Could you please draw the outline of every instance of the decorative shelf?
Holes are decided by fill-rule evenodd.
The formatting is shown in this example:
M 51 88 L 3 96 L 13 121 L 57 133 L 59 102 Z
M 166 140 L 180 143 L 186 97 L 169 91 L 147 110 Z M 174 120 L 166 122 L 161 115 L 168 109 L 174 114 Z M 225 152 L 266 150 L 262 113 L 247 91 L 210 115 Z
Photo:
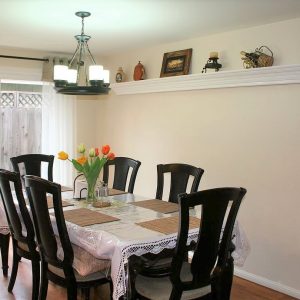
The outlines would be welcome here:
M 207 89 L 254 86 L 272 85 L 293 84 L 300 83 L 300 65 L 286 65 L 284 66 L 276 66 L 260 68 L 235 70 L 233 71 L 222 71 L 211 73 L 204 73 L 187 75 L 152 79 L 111 84 L 111 88 L 117 95 L 134 94 L 149 93 L 164 92 L 183 91 Z

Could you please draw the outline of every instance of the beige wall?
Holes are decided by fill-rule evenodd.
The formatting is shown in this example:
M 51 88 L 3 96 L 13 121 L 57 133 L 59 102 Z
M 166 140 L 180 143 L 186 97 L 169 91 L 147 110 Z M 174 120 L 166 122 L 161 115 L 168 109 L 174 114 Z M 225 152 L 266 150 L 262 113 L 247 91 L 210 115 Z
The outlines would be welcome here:
M 156 182 L 156 163 L 184 162 L 202 167 L 205 171 L 200 189 L 223 186 L 244 186 L 248 191 L 239 215 L 239 219 L 251 243 L 251 252 L 242 270 L 273 282 L 287 291 L 289 288 L 300 295 L 300 274 L 299 263 L 300 259 L 299 218 L 300 205 L 297 189 L 300 179 L 300 140 L 299 136 L 300 122 L 300 84 L 296 85 L 233 88 L 184 92 L 175 92 L 117 96 L 112 92 L 109 98 L 100 100 L 98 105 L 97 142 L 111 144 L 117 155 L 138 158 L 142 163 L 137 179 L 135 192 L 151 197 L 155 196 Z M 300 27 L 300 19 L 207 37 L 154 47 L 150 49 L 141 49 L 108 57 L 106 61 L 112 72 L 120 65 L 131 78 L 134 67 L 140 59 L 144 65 L 149 78 L 159 77 L 163 53 L 193 47 L 192 72 L 197 74 L 201 71 L 210 51 L 215 50 L 221 52 L 221 61 L 226 69 L 238 69 L 242 67 L 239 50 L 250 50 L 263 44 L 268 46 L 275 52 L 275 65 L 292 64 L 299 64 L 300 40 L 295 38 Z

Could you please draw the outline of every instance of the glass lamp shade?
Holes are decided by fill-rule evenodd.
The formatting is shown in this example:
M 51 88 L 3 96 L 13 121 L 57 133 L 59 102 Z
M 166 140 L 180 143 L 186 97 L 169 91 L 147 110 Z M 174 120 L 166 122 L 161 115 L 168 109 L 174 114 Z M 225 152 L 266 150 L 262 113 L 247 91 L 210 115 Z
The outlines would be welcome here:
M 110 83 L 109 75 L 110 76 L 109 70 L 103 70 L 103 77 L 104 83 Z
M 89 80 L 92 81 L 98 81 L 103 79 L 103 66 L 99 65 L 93 65 L 89 67 Z
M 69 84 L 76 84 L 77 82 L 77 70 L 75 69 L 68 69 L 67 76 L 68 74 L 68 76 L 67 80 Z
M 68 67 L 64 65 L 55 65 L 54 68 L 54 72 L 53 77 L 55 81 L 64 80 L 66 81 L 68 78 Z

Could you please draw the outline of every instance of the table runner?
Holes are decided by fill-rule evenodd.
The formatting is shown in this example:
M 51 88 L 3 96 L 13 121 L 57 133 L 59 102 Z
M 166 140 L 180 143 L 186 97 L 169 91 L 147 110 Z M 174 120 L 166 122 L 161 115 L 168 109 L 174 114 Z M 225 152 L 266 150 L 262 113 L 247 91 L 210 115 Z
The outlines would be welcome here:
M 130 204 L 145 208 L 153 210 L 157 212 L 158 212 L 166 214 L 176 212 L 179 210 L 178 205 L 178 204 L 157 199 L 153 199 L 151 200 L 147 200 L 135 202 L 131 202 Z
M 118 221 L 120 219 L 98 212 L 94 211 L 84 208 L 78 208 L 80 209 L 75 209 L 64 211 L 64 214 L 65 220 L 72 223 L 83 227 L 95 224 L 100 224 L 114 221 Z
M 169 217 L 165 218 L 152 220 L 143 222 L 136 223 L 136 224 L 145 228 L 159 232 L 167 235 L 177 233 L 178 231 L 179 216 L 172 216 L 174 217 Z M 189 220 L 189 227 L 190 231 L 192 229 L 199 228 L 200 224 L 200 219 L 195 217 L 190 217 Z

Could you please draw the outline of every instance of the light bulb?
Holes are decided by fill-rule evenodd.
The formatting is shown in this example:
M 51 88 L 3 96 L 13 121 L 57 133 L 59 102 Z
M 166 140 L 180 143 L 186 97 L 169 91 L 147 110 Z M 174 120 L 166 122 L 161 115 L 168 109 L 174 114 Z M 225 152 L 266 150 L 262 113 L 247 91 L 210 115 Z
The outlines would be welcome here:
M 109 70 L 103 70 L 103 77 L 104 83 L 110 83 L 110 77 L 109 79 L 110 75 Z
M 67 77 L 68 67 L 64 65 L 54 65 L 54 74 L 53 76 L 54 80 L 67 80 Z
M 77 82 L 77 70 L 75 69 L 68 69 L 67 76 L 68 74 L 67 82 L 68 80 L 68 83 L 72 84 L 76 84 Z
M 103 66 L 101 65 L 93 65 L 89 67 L 89 78 L 90 82 L 92 80 L 98 81 L 103 79 Z

